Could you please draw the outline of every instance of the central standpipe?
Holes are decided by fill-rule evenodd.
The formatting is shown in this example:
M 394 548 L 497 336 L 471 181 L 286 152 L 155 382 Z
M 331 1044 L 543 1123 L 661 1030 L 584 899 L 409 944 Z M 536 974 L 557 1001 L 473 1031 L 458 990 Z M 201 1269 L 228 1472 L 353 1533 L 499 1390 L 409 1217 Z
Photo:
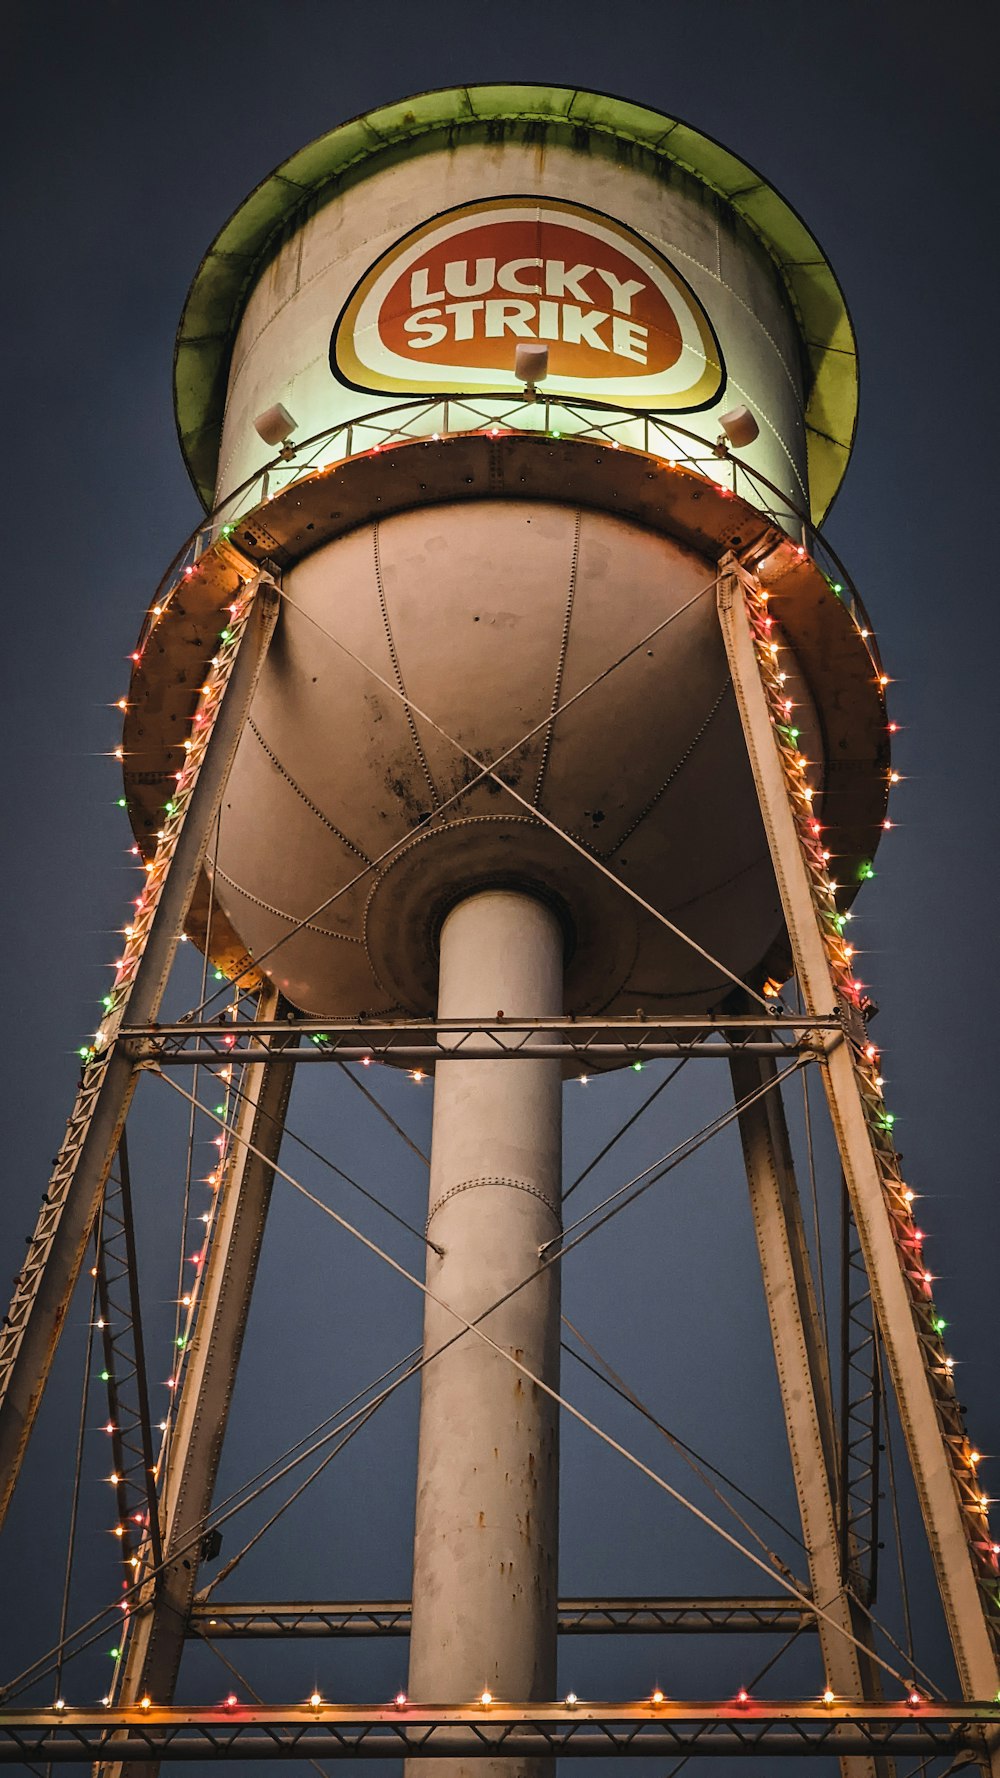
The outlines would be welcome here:
M 478 1699 L 485 1690 L 499 1699 L 553 1699 L 556 1686 L 558 1482 L 558 1416 L 553 1401 L 473 1333 L 466 1332 L 422 1372 L 409 1686 L 414 1701 L 445 1703 Z M 539 1269 L 539 1248 L 560 1229 L 562 1065 L 552 1060 L 455 1061 L 439 1062 L 435 1081 L 428 1234 L 442 1253 L 427 1251 L 427 1288 L 472 1322 Z M 441 931 L 438 1017 L 442 1019 L 561 1015 L 563 1008 L 563 933 L 551 909 L 527 893 L 491 889 L 473 895 L 450 911 Z M 481 1321 L 490 1338 L 552 1387 L 559 1386 L 559 1267 L 554 1264 Z M 435 1353 L 461 1331 L 453 1315 L 426 1298 L 424 1355 Z M 468 1770 L 486 1778 L 485 1768 L 509 1775 L 525 1762 L 475 1760 Z M 462 1762 L 419 1761 L 419 1778 L 431 1778 L 436 1763 L 455 1775 Z

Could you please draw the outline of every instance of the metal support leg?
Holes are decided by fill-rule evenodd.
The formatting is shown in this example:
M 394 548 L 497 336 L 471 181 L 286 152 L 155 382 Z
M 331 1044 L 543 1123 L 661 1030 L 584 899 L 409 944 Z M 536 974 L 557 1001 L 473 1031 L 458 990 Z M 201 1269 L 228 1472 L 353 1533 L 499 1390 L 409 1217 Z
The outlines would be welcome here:
M 870 1283 L 858 1237 L 846 1185 L 841 1178 L 841 1395 L 840 1418 L 841 1434 L 839 1495 L 841 1524 L 841 1570 L 856 1597 L 870 1607 L 876 1598 L 879 1562 L 880 1448 L 883 1427 L 878 1332 Z
M 145 1542 L 152 1562 L 158 1566 L 161 1556 L 157 1486 L 147 1382 L 127 1140 L 123 1129 L 117 1156 L 117 1182 L 113 1172 L 108 1181 L 98 1223 L 96 1273 L 118 1522 L 119 1545 L 128 1585 L 134 1584 L 138 1548 Z
M 826 1048 L 822 1067 L 827 1098 L 885 1346 L 964 1698 L 994 1699 L 1000 1686 L 997 1562 L 969 1455 L 969 1446 L 936 1322 L 930 1283 L 923 1268 L 900 1173 L 836 915 L 836 905 L 813 824 L 811 800 L 793 739 L 784 732 L 777 674 L 759 586 L 732 561 L 718 588 L 720 621 L 801 990 L 808 1012 L 840 1010 L 846 1037 Z M 1000 1778 L 1000 1746 L 992 1745 L 992 1771 Z
M 752 1209 L 813 1596 L 828 1615 L 817 1623 L 828 1687 L 839 1696 L 854 1699 L 880 1697 L 874 1668 L 851 1639 L 865 1640 L 866 1619 L 853 1608 L 842 1579 L 836 1496 L 837 1450 L 828 1370 L 783 1105 L 776 1089 L 743 1110 L 739 1120 Z M 750 1056 L 730 1060 L 735 1095 L 739 1101 L 776 1077 L 772 1059 Z M 863 1758 L 842 1761 L 845 1778 L 874 1778 L 875 1761 Z
M 172 1700 L 197 1581 L 205 1521 L 209 1513 L 243 1339 L 293 1075 L 292 1064 L 277 1059 L 244 1076 L 244 1093 L 233 1137 L 231 1163 L 219 1188 L 222 1196 L 203 1280 L 201 1301 L 190 1346 L 161 1493 L 163 1568 L 132 1613 L 119 1701 L 126 1705 L 148 1696 L 164 1703 Z M 262 1017 L 274 1018 L 278 996 L 269 988 L 260 1009 Z M 297 1042 L 297 1034 L 267 1039 L 279 1058 L 282 1048 Z
M 135 1064 L 115 1037 L 122 1022 L 147 1023 L 155 1018 L 277 613 L 277 595 L 272 586 L 254 583 L 243 592 L 216 658 L 201 711 L 204 717 L 165 813 L 163 835 L 128 941 L 99 1043 L 88 1062 L 10 1308 L 0 1329 L 0 1524 L 10 1500 L 137 1079 Z
M 481 1342 L 466 1335 L 422 1373 L 409 1686 L 415 1698 L 477 1698 L 483 1693 L 541 1699 L 555 1696 L 557 1610 L 558 1417 L 553 1402 Z M 471 1321 L 537 1271 L 540 1247 L 560 1232 L 562 1070 L 557 1060 L 530 1060 L 530 1044 L 523 1060 L 437 1062 L 430 1183 L 430 1231 L 442 1253 L 428 1253 L 427 1282 L 436 1295 Z M 439 1016 L 562 1012 L 563 936 L 554 913 L 530 895 L 503 890 L 476 894 L 453 909 L 441 931 Z M 554 1264 L 485 1320 L 489 1335 L 546 1381 L 559 1386 L 559 1269 Z M 457 1323 L 436 1301 L 426 1300 L 424 1352 L 434 1353 L 454 1337 Z M 500 1760 L 488 1769 L 507 1778 L 528 1770 L 520 1761 Z M 462 1773 L 465 1767 L 447 1760 L 426 1778 Z

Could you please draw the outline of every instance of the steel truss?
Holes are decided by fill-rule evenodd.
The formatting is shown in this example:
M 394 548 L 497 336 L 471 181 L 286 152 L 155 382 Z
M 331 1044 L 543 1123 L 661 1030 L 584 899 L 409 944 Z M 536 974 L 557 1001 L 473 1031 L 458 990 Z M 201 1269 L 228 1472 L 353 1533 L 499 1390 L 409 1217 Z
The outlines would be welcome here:
M 814 1613 L 785 1598 L 695 1597 L 677 1598 L 563 1599 L 558 1606 L 558 1628 L 561 1635 L 736 1633 L 773 1633 L 784 1635 L 814 1632 L 818 1621 Z M 405 1637 L 410 1634 L 410 1601 L 342 1602 L 237 1603 L 196 1601 L 188 1618 L 188 1635 L 215 1640 L 371 1637 Z
M 880 1448 L 882 1409 L 877 1325 L 869 1280 L 846 1186 L 842 1188 L 841 1233 L 841 1390 L 840 1497 L 842 1504 L 840 1527 L 842 1575 L 856 1597 L 869 1606 L 876 1598 L 878 1571 Z
M 780 1097 L 773 1091 L 748 1103 L 753 1090 L 775 1084 L 776 1068 L 771 1058 L 735 1057 L 730 1064 L 736 1102 L 742 1105 L 740 1128 L 753 1217 L 813 1596 L 824 1604 L 825 1614 L 817 1624 L 827 1685 L 839 1696 L 880 1697 L 879 1671 L 871 1659 L 871 1627 L 848 1590 L 841 1570 L 836 1487 L 837 1444 L 823 1331 L 820 1324 L 789 1138 Z M 843 1778 L 875 1778 L 872 1762 L 844 1758 Z
M 218 1204 L 202 1279 L 199 1313 L 183 1376 L 168 1464 L 161 1491 L 164 1561 L 153 1579 L 147 1582 L 135 1603 L 122 1680 L 123 1696 L 173 1697 L 204 1542 L 203 1531 L 209 1514 L 261 1246 L 291 1086 L 290 1058 L 298 1038 L 294 1028 L 277 1022 L 279 1034 L 269 1039 L 268 1063 L 241 1092 L 234 1135 L 218 1191 Z M 268 986 L 260 1001 L 266 1020 L 282 1004 L 276 990 Z
M 849 1040 L 824 1052 L 821 1072 L 861 1250 L 886 1351 L 962 1690 L 967 1699 L 997 1696 L 1000 1689 L 1000 1599 L 997 1552 L 990 1539 L 986 1504 L 978 1485 L 931 1287 L 880 1087 L 877 1049 L 869 1041 L 859 993 L 845 946 L 810 786 L 795 732 L 789 728 L 777 658 L 780 605 L 734 558 L 728 558 L 718 589 L 719 616 L 801 992 L 808 1014 L 840 1010 Z M 990 1769 L 1000 1776 L 1000 1749 L 993 1746 Z
M 302 1045 L 291 1059 L 297 1064 L 318 1062 L 389 1063 L 412 1068 L 432 1066 L 441 1059 L 492 1060 L 522 1057 L 562 1060 L 595 1070 L 667 1058 L 702 1057 L 711 1060 L 742 1054 L 792 1058 L 843 1038 L 843 1024 L 835 1017 L 791 1017 L 776 1009 L 772 1023 L 762 1030 L 759 1016 L 745 1019 L 616 1017 L 599 1020 L 528 1018 L 478 1021 L 418 1020 L 323 1023 L 290 1015 L 288 1022 L 191 1023 L 121 1027 L 121 1041 L 138 1066 L 173 1067 L 231 1062 L 263 1063 L 269 1056 L 258 1040 L 285 1032 L 293 1019 Z
M 331 1027 L 285 1018 L 157 1026 L 157 1011 L 277 614 L 276 591 L 232 551 L 222 627 L 185 761 L 169 788 L 160 839 L 101 1028 L 85 1061 L 80 1091 L 0 1337 L 0 1519 L 6 1509 L 141 1069 L 204 1064 L 256 1065 L 239 1114 L 247 1138 L 237 1144 L 209 1257 L 158 1513 L 164 1553 L 155 1584 L 145 1581 L 131 1616 L 120 1710 L 0 1712 L 0 1763 L 89 1761 L 119 1768 L 167 1759 L 336 1757 L 754 1753 L 835 1755 L 846 1762 L 895 1753 L 979 1757 L 1000 1778 L 999 1707 L 976 1702 L 1000 1690 L 998 1566 L 881 1093 L 797 747 L 785 721 L 765 589 L 733 559 L 727 559 L 719 583 L 719 618 L 806 1011 L 669 1021 L 367 1022 Z M 203 1612 L 221 1618 L 229 1608 L 192 1604 L 197 1571 L 281 1131 L 291 1066 L 310 1059 L 435 1063 L 444 1056 L 518 1057 L 529 1043 L 532 1060 L 548 1053 L 596 1069 L 664 1055 L 730 1057 L 734 1075 L 764 1077 L 779 1056 L 813 1055 L 823 1077 L 864 1269 L 892 1376 L 965 1703 L 912 1707 L 881 1704 L 845 1582 L 868 1536 L 853 1503 L 854 1475 L 839 1465 L 798 1199 L 776 1093 L 741 1124 L 777 1360 L 815 1597 L 824 1599 L 823 1653 L 834 1705 L 503 1706 L 340 1710 L 331 1707 L 211 1711 L 169 1707 L 185 1635 L 213 1636 Z M 716 1601 L 567 1601 L 569 1634 L 628 1629 L 719 1629 Z M 405 1634 L 401 1619 L 365 1630 L 329 1623 L 321 1634 Z M 244 1608 L 338 1613 L 345 1607 Z
M 132 1586 L 141 1561 L 140 1551 L 144 1546 L 156 1567 L 162 1559 L 157 1484 L 143 1341 L 127 1141 L 123 1128 L 114 1168 L 109 1175 L 98 1221 L 96 1274 L 101 1342 L 118 1521 L 116 1529 L 127 1583 Z
M 454 1756 L 478 1758 L 557 1755 L 561 1757 L 751 1755 L 859 1758 L 887 1755 L 979 1759 L 1000 1730 L 1000 1707 L 981 1704 L 899 1705 L 788 1703 L 709 1704 L 667 1701 L 654 1705 L 493 1703 L 489 1706 L 342 1708 L 322 1703 L 274 1709 L 242 1705 L 221 1709 L 151 1706 L 147 1709 L 0 1711 L 0 1764 L 33 1761 L 106 1763 L 113 1757 L 137 1764 L 197 1760 L 367 1758 Z
M 141 1024 L 154 1021 L 193 896 L 212 827 L 277 615 L 277 592 L 245 563 L 246 581 L 233 569 L 229 596 L 235 601 L 218 614 L 225 624 L 209 672 L 192 744 L 171 784 L 155 859 L 138 903 L 102 1025 L 85 1060 L 79 1091 L 0 1335 L 0 1523 L 8 1506 L 136 1084 L 137 1068 L 116 1037 L 127 1011 Z

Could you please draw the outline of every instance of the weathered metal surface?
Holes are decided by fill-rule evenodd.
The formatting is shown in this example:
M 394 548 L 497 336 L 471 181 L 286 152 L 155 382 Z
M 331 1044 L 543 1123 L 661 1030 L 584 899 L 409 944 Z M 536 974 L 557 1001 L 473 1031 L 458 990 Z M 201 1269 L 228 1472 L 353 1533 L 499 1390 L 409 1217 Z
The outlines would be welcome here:
M 484 1689 L 535 1698 L 552 1696 L 556 1685 L 558 1554 L 558 1410 L 554 1400 L 504 1361 L 508 1352 L 553 1390 L 559 1378 L 560 1268 L 539 1268 L 539 1248 L 560 1231 L 562 1073 L 558 1061 L 526 1060 L 517 1069 L 456 1059 L 442 1065 L 435 1085 L 427 1232 L 436 1245 L 427 1255 L 423 1351 L 420 1412 L 409 1669 L 409 1689 L 418 1696 L 476 1695 Z M 533 897 L 495 890 L 459 902 L 441 932 L 440 1015 L 453 1019 L 462 1007 L 482 1011 L 502 1004 L 515 1018 L 529 1007 L 552 1017 L 562 1012 L 563 934 L 552 912 Z M 471 1324 L 486 1316 L 484 1331 L 503 1350 L 467 1335 L 451 1309 Z
M 130 816 L 143 854 L 150 857 L 164 788 L 179 758 L 214 642 L 209 616 L 225 610 L 227 561 L 236 542 L 242 554 L 263 559 L 272 555 L 285 567 L 372 518 L 431 504 L 511 495 L 609 509 L 702 554 L 712 563 L 731 547 L 760 558 L 761 570 L 788 636 L 819 726 L 828 777 L 823 809 L 847 887 L 845 906 L 856 891 L 859 870 L 877 847 L 885 808 L 888 756 L 884 701 L 863 629 L 814 563 L 748 504 L 691 471 L 630 451 L 579 440 L 557 440 L 522 433 L 497 436 L 467 435 L 399 445 L 367 457 L 357 457 L 296 483 L 266 503 L 266 531 L 255 518 L 240 524 L 231 541 L 222 537 L 193 567 L 153 621 L 137 665 L 125 726 L 125 776 Z M 213 922 L 213 958 L 230 975 L 248 960 L 217 906 Z M 352 853 L 339 867 L 338 885 L 356 877 L 359 896 L 367 893 L 375 871 Z M 350 762 L 346 756 L 334 760 L 336 790 L 326 809 L 301 786 L 326 821 L 335 821 Z M 373 680 L 369 688 L 391 719 L 402 719 L 402 706 Z M 787 968 L 787 950 L 781 944 L 761 968 L 777 975 Z M 290 807 L 324 830 L 292 790 Z M 198 623 L 190 616 L 201 600 L 208 608 Z M 612 890 L 623 913 L 628 899 Z M 514 818 L 523 813 L 504 795 Z

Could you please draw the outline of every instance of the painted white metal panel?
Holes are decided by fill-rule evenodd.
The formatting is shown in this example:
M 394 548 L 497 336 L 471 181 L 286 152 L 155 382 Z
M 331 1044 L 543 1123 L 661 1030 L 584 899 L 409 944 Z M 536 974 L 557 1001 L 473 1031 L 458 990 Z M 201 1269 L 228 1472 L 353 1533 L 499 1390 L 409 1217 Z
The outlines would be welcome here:
M 255 471 L 270 454 L 253 429 L 254 416 L 281 400 L 295 417 L 299 438 L 406 397 L 348 388 L 331 372 L 329 352 L 334 325 L 353 290 L 383 255 L 412 231 L 457 206 L 510 196 L 577 204 L 603 214 L 657 251 L 692 289 L 720 344 L 727 376 L 711 407 L 678 413 L 677 419 L 710 441 L 718 435 L 717 414 L 744 402 L 760 420 L 761 437 L 741 455 L 801 506 L 806 506 L 803 402 L 797 333 L 772 261 L 736 217 L 701 188 L 679 176 L 669 184 L 646 169 L 558 145 L 538 146 L 509 141 L 419 152 L 374 170 L 360 182 L 333 196 L 282 245 L 250 293 L 232 357 L 218 489 L 226 493 Z M 510 336 L 511 393 L 516 339 Z

